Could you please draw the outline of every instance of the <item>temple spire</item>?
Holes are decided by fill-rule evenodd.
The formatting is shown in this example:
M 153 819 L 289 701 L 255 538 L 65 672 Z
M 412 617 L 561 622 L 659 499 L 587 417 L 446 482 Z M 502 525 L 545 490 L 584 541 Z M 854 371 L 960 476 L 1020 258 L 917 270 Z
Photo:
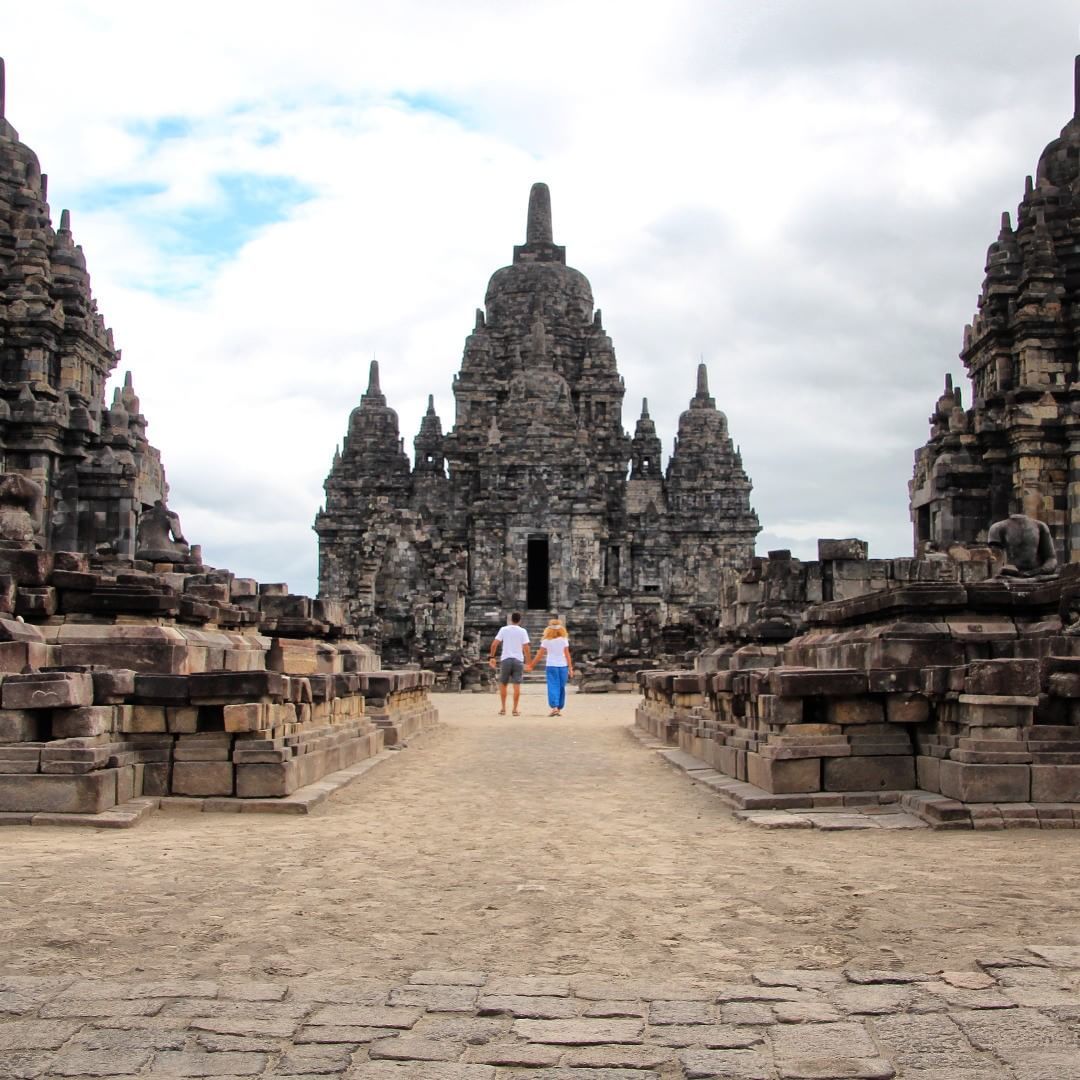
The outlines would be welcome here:
M 370 362 L 369 377 L 369 383 L 367 391 L 367 395 L 372 395 L 381 394 L 379 378 L 379 370 L 378 361 L 374 359 Z
M 530 193 L 527 221 L 526 243 L 530 245 L 537 244 L 553 244 L 552 214 L 549 187 L 544 183 L 533 183 Z
M 70 232 L 71 228 L 70 219 L 70 211 L 67 209 L 62 209 L 60 218 L 59 231 L 64 232 Z
M 705 398 L 709 396 L 708 377 L 706 364 L 702 362 L 698 364 L 696 394 L 698 397 Z
M 0 121 L 3 121 L 6 117 L 5 111 L 6 91 L 5 60 L 0 56 Z
M 649 419 L 648 399 L 643 397 L 642 406 L 641 419 Z
M 433 395 L 429 394 L 427 410 L 427 416 L 435 416 L 434 400 Z
M 1080 119 L 1080 55 L 1077 55 L 1074 61 L 1074 119 Z M 0 102 L 2 102 L 2 67 L 0 67 Z M 2 119 L 2 105 L 0 105 L 0 119 Z

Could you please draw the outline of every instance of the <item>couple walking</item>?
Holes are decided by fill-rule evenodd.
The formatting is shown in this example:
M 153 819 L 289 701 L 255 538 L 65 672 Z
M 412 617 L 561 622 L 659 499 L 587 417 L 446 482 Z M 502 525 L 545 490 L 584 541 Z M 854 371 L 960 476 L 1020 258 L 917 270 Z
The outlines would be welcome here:
M 559 716 L 564 708 L 568 679 L 573 676 L 573 665 L 566 628 L 556 619 L 552 619 L 544 632 L 535 657 L 530 658 L 529 634 L 520 624 L 521 616 L 519 612 L 513 612 L 507 625 L 500 629 L 490 646 L 490 667 L 496 667 L 496 653 L 502 645 L 501 659 L 498 665 L 498 678 L 501 705 L 499 715 L 505 715 L 508 685 L 513 684 L 513 716 L 519 716 L 520 691 L 524 670 L 532 671 L 543 653 L 545 662 L 548 702 L 551 716 Z

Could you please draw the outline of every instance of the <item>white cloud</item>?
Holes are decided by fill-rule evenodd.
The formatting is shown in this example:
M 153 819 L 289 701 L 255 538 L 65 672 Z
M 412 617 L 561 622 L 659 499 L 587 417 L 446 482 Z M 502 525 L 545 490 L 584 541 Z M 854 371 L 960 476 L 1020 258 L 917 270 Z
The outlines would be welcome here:
M 365 384 L 371 354 L 382 360 L 383 384 L 410 446 L 430 391 L 448 427 L 454 415 L 450 384 L 488 276 L 522 239 L 527 185 L 539 178 L 552 184 L 557 238 L 591 280 L 628 385 L 624 422 L 629 430 L 644 395 L 669 447 L 701 353 L 751 474 L 766 547 L 787 546 L 808 557 L 822 531 L 865 536 L 878 556 L 910 552 L 905 486 L 927 415 L 971 315 L 1000 210 L 1014 207 L 1039 151 L 1068 117 L 1074 11 L 1062 0 L 1044 4 L 1036 21 L 1001 0 L 980 4 L 977 22 L 968 4 L 726 3 L 505 2 L 361 4 L 313 0 L 300 12 L 281 3 L 53 4 L 51 33 L 27 7 L 7 13 L 8 115 L 49 171 L 53 207 L 70 205 L 102 311 L 114 329 L 168 470 L 174 504 L 209 561 L 311 591 L 317 550 L 310 528 L 334 447 Z M 293 183 L 307 198 L 282 204 L 283 219 L 245 229 L 220 180 L 234 175 Z M 223 215 L 243 243 L 234 251 L 186 250 L 184 232 Z M 106 205 L 103 192 L 133 190 Z

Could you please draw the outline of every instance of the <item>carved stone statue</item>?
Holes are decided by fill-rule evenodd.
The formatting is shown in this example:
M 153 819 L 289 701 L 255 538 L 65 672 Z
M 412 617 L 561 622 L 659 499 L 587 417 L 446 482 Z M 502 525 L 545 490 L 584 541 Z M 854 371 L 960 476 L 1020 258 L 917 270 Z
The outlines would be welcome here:
M 18 473 L 7 472 L 0 474 L 0 541 L 9 546 L 34 546 L 35 534 L 39 522 L 43 493 L 41 486 L 34 481 Z
M 190 558 L 190 548 L 182 533 L 179 516 L 168 509 L 162 500 L 158 500 L 140 515 L 137 527 L 136 548 L 135 558 L 153 562 L 187 562 Z
M 1058 566 L 1054 545 L 1048 526 L 1036 517 L 1041 499 L 1037 491 L 1026 491 L 1023 496 L 1022 511 L 991 525 L 988 534 L 989 547 L 1004 551 L 1004 561 L 994 576 L 1017 578 L 1042 578 L 1057 575 Z

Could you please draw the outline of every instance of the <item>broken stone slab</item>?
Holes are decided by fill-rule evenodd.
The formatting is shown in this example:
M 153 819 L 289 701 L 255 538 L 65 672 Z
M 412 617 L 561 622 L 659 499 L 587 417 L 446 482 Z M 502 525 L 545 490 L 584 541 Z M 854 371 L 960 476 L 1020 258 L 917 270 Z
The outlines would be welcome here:
M 37 673 L 7 675 L 0 689 L 4 709 L 40 709 L 69 708 L 92 705 L 94 697 L 93 679 L 89 674 L 73 672 L 35 672 Z

